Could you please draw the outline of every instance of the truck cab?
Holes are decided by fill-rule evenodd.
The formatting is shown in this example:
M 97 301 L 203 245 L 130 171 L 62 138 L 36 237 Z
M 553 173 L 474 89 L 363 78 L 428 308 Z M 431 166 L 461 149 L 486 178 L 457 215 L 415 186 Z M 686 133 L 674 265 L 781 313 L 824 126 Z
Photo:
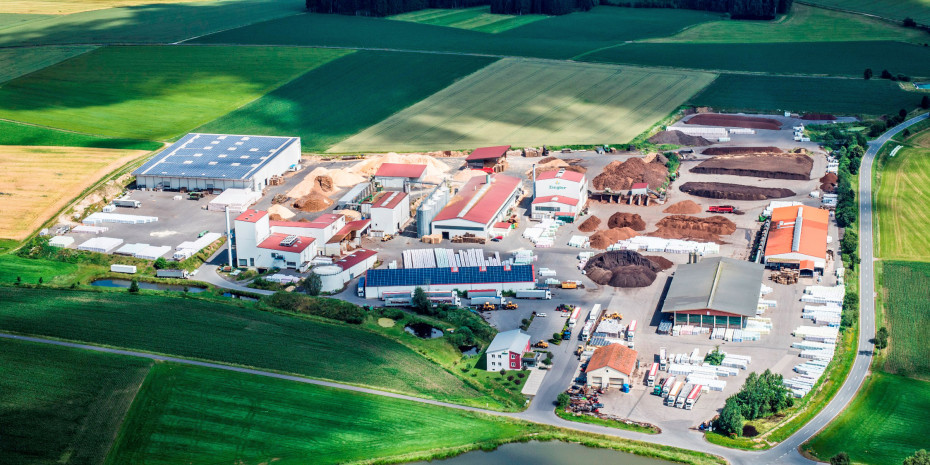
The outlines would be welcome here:
M 366 278 L 367 277 L 363 276 L 359 279 L 357 289 L 357 296 L 360 297 L 364 297 L 365 295 L 365 286 Z

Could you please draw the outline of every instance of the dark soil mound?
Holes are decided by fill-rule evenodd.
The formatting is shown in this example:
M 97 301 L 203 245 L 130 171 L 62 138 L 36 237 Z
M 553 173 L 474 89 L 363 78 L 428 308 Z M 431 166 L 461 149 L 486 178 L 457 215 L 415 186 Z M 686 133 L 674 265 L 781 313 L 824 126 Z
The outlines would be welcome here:
M 699 213 L 703 210 L 701 206 L 691 200 L 684 200 L 671 205 L 662 211 L 665 213 L 676 214 L 694 214 Z
M 647 163 L 640 158 L 631 158 L 623 162 L 615 161 L 607 165 L 592 181 L 593 187 L 597 190 L 609 189 L 614 192 L 623 192 L 629 190 L 634 183 L 646 182 L 650 189 L 657 189 L 665 183 L 669 172 L 665 164 L 664 157 L 656 157 L 652 162 Z
M 596 216 L 591 216 L 579 225 L 578 230 L 581 232 L 592 232 L 597 230 L 601 223 L 601 219 Z
M 590 247 L 598 249 L 605 249 L 619 241 L 629 239 L 638 235 L 635 231 L 627 227 L 622 228 L 615 228 L 597 232 L 589 237 Z
M 657 145 L 668 144 L 686 146 L 705 146 L 712 145 L 712 142 L 700 136 L 692 136 L 676 130 L 659 132 L 648 139 L 649 142 Z
M 678 188 L 683 192 L 700 197 L 717 199 L 740 200 L 764 200 L 789 197 L 796 195 L 792 190 L 784 188 L 767 188 L 735 184 L 727 183 L 705 182 L 686 182 Z
M 835 121 L 836 117 L 832 114 L 812 113 L 806 113 L 800 118 L 804 120 L 823 121 Z
M 818 180 L 822 183 L 826 183 L 835 184 L 838 182 L 838 177 L 836 174 L 832 173 L 826 173 L 826 174 Z
M 698 114 L 684 123 L 689 124 L 713 126 L 734 127 L 770 130 L 781 130 L 781 123 L 775 119 L 733 115 L 711 114 Z
M 767 153 L 784 153 L 782 149 L 772 146 L 766 146 L 764 147 L 711 147 L 703 150 L 701 154 L 708 155 L 731 155 L 744 154 Z
M 717 174 L 793 180 L 808 180 L 813 166 L 813 159 L 807 155 L 791 154 L 770 154 L 759 153 L 755 154 L 735 155 L 722 155 L 704 161 L 689 171 L 704 174 Z
M 705 218 L 681 215 L 673 215 L 662 219 L 657 224 L 658 227 L 686 230 L 696 230 L 705 231 L 719 235 L 728 235 L 736 232 L 736 226 L 734 222 L 722 216 L 713 216 Z
M 608 229 L 629 227 L 635 231 L 644 231 L 646 228 L 646 224 L 639 214 L 632 213 L 618 212 L 611 216 L 608 221 Z
M 654 282 L 661 267 L 649 259 L 634 251 L 610 251 L 595 256 L 590 259 L 585 267 L 586 275 L 593 281 L 598 284 L 622 288 L 643 287 L 649 286 Z
M 671 261 L 666 258 L 659 256 L 644 256 L 646 258 L 658 267 L 662 271 L 672 268 L 674 266 L 674 262 Z

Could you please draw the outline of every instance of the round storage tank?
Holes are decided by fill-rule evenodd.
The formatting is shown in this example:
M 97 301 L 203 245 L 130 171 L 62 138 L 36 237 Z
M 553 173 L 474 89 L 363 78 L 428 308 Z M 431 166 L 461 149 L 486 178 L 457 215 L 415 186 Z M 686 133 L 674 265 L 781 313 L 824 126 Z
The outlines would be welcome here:
M 343 270 L 341 267 L 333 265 L 327 265 L 325 266 L 318 266 L 313 268 L 312 271 L 316 274 L 320 276 L 322 284 L 322 292 L 336 292 L 342 290 L 345 284 L 342 279 Z

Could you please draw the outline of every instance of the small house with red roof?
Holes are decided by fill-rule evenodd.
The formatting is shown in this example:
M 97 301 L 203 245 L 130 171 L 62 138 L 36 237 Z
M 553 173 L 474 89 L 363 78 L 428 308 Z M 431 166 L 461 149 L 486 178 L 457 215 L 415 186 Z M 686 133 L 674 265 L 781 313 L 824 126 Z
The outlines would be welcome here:
M 588 385 L 590 387 L 607 389 L 611 387 L 620 388 L 624 384 L 632 384 L 631 380 L 636 367 L 636 363 L 638 355 L 637 351 L 620 344 L 615 343 L 606 346 L 597 348 L 590 359 L 585 371 Z
M 466 164 L 468 168 L 483 170 L 489 173 L 499 172 L 503 170 L 507 152 L 512 147 L 506 144 L 502 146 L 485 147 L 474 149 L 466 158 Z
M 489 174 L 472 177 L 465 184 L 433 219 L 431 225 L 432 234 L 440 233 L 444 239 L 449 239 L 469 233 L 486 239 L 490 237 L 496 223 L 507 221 L 522 193 L 522 181 L 518 178 L 501 174 Z
M 565 217 L 574 218 L 579 214 L 587 202 L 588 197 L 587 180 L 584 173 L 560 168 L 536 173 L 534 184 L 534 199 L 531 205 L 531 215 L 533 219 L 540 219 L 558 217 Z
M 371 220 L 371 236 L 376 237 L 398 234 L 410 220 L 410 199 L 408 193 L 396 191 L 384 191 L 379 193 L 368 203 L 362 205 L 363 214 L 367 211 Z
M 380 184 L 383 189 L 388 190 L 405 190 L 405 186 L 420 182 L 428 166 L 424 164 L 390 163 L 383 163 L 378 169 L 374 176 L 375 183 Z

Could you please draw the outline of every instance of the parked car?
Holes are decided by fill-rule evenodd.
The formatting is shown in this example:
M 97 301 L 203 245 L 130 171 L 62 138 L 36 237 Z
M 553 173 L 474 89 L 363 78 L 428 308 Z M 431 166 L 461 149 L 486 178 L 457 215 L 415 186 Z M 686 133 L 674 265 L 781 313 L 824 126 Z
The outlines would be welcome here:
M 536 316 L 539 317 L 547 317 L 547 314 L 543 312 L 541 313 L 537 313 Z

